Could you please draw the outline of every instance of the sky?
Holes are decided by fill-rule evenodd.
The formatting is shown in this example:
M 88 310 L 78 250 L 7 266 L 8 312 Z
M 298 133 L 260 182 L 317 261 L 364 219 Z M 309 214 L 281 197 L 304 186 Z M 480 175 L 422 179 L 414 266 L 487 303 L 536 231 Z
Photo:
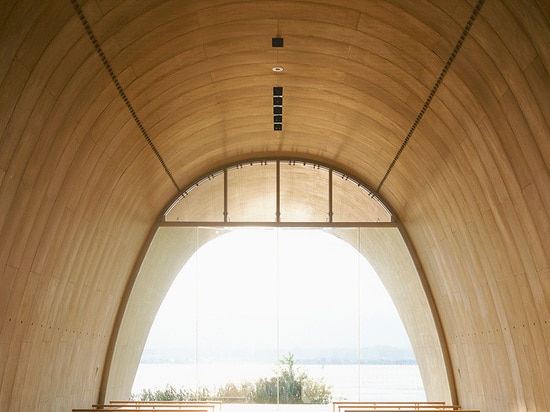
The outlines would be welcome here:
M 197 356 L 207 359 L 225 353 L 243 356 L 242 351 L 275 351 L 277 356 L 302 348 L 326 349 L 376 346 L 385 345 L 410 349 L 410 343 L 395 307 L 378 277 L 367 261 L 350 245 L 321 229 L 236 229 L 211 241 L 202 247 L 180 272 L 160 308 L 150 333 L 146 348 L 166 345 L 177 346 L 190 357 Z

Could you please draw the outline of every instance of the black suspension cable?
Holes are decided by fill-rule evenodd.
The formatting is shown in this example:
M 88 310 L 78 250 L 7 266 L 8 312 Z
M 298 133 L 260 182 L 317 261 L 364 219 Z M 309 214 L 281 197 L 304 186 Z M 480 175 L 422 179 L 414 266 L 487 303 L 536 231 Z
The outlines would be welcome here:
M 136 124 L 150 147 L 158 159 L 169 178 L 179 193 L 181 190 L 173 177 L 162 157 L 155 146 L 132 105 L 112 68 L 99 43 L 92 30 L 90 25 L 77 0 L 71 0 L 74 8 L 84 28 L 103 64 L 110 76 L 120 96 L 123 100 L 131 114 Z
M 469 19 L 462 31 L 461 35 L 454 48 L 450 56 L 444 66 L 440 74 L 422 108 L 416 118 L 398 151 L 377 188 L 373 193 L 378 194 L 382 186 L 399 158 L 429 106 L 451 65 L 455 59 L 465 40 L 468 35 L 473 24 L 479 13 L 484 2 L 484 0 L 478 0 L 478 2 L 471 14 Z

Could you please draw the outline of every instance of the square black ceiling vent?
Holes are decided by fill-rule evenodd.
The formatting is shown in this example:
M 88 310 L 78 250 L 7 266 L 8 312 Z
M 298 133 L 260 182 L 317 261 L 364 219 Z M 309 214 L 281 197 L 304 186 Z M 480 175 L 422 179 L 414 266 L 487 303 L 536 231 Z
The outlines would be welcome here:
M 276 37 L 278 38 L 272 38 L 272 47 L 283 47 L 284 42 L 283 39 L 284 38 L 280 38 Z

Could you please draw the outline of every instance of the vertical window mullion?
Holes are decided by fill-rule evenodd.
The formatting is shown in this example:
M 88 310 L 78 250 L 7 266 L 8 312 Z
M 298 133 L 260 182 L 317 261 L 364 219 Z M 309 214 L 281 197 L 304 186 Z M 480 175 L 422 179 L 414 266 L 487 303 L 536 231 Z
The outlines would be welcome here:
M 281 161 L 277 160 L 276 165 L 276 222 L 279 223 L 281 222 L 280 198 L 280 162 Z
M 329 222 L 332 223 L 333 221 L 333 172 L 332 168 L 330 170 L 329 168 L 329 173 L 328 194 L 328 212 Z

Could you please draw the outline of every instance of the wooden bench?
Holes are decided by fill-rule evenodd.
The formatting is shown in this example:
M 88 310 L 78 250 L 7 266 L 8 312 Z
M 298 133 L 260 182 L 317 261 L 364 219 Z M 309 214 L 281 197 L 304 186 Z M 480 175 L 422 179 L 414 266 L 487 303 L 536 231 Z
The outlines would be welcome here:
M 398 410 L 407 411 L 414 410 L 429 411 L 433 412 L 442 411 L 463 411 L 459 405 L 440 405 L 436 406 L 416 405 L 412 406 L 412 405 L 375 405 L 369 406 L 348 408 L 344 408 L 341 412 L 370 412 L 377 411 Z
M 222 401 L 133 401 L 115 400 L 109 402 L 109 405 L 115 406 L 126 405 L 130 406 L 135 405 L 141 407 L 141 408 L 149 406 L 165 406 L 172 407 L 176 409 L 187 410 L 190 408 L 200 409 L 204 408 L 211 412 L 221 412 L 222 408 Z
M 349 412 L 370 411 L 390 409 L 419 409 L 435 411 L 457 411 L 461 410 L 461 405 L 394 405 L 378 404 L 376 405 L 354 406 L 348 406 L 338 409 L 339 412 Z
M 95 408 L 73 408 L 72 411 L 75 412 L 95 412 L 99 411 L 110 412 L 123 412 L 130 411 L 128 412 L 143 411 L 166 412 L 172 412 L 180 410 L 188 412 L 203 412 L 206 410 L 183 409 L 179 409 L 171 407 L 166 405 L 150 406 L 145 406 L 121 407 L 109 405 L 105 405 L 105 407 Z
M 370 412 L 374 411 L 389 412 L 432 412 L 441 410 L 442 411 L 479 412 L 481 411 L 478 409 L 450 409 L 442 408 L 444 409 L 425 408 L 421 406 L 417 407 L 405 406 L 406 407 L 385 406 L 383 407 L 379 407 L 368 409 L 363 409 L 359 412 Z
M 115 400 L 107 404 L 96 404 L 92 405 L 92 408 L 83 408 L 73 409 L 73 412 L 98 411 L 100 410 L 105 412 L 114 411 L 122 412 L 127 411 L 149 411 L 164 412 L 168 411 L 201 412 L 216 412 L 215 410 L 221 411 L 222 401 L 141 401 Z
M 166 406 L 178 408 L 187 410 L 189 408 L 205 408 L 211 410 L 211 412 L 215 412 L 215 409 L 218 409 L 218 412 L 221 412 L 222 405 L 223 401 L 210 401 L 212 400 L 204 401 L 145 401 L 115 400 L 111 400 L 109 403 L 110 406 L 114 406 L 118 407 L 123 405 L 130 406 L 137 406 L 141 407 L 152 406 Z
M 335 401 L 333 404 L 333 412 L 353 412 L 379 410 L 395 409 L 400 410 L 415 410 L 422 409 L 435 411 L 436 410 L 460 410 L 460 405 L 445 405 L 445 402 L 435 401 L 356 401 Z

